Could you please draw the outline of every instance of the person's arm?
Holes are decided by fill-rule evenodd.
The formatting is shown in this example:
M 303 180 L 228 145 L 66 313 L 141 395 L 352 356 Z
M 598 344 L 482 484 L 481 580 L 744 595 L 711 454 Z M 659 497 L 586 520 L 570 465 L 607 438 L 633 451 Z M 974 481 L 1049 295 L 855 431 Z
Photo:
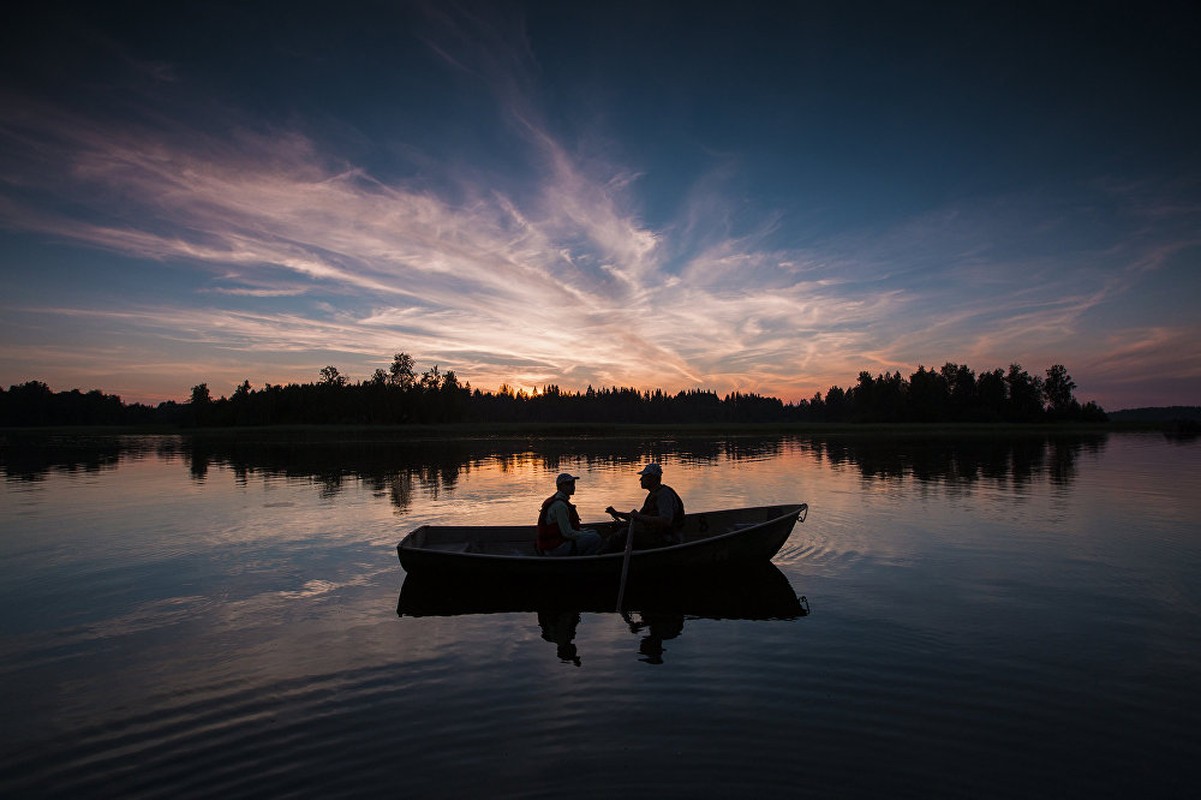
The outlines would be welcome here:
M 612 505 L 605 509 L 605 512 L 614 517 L 616 520 L 626 522 L 630 520 L 632 515 L 635 512 L 619 512 L 614 509 Z

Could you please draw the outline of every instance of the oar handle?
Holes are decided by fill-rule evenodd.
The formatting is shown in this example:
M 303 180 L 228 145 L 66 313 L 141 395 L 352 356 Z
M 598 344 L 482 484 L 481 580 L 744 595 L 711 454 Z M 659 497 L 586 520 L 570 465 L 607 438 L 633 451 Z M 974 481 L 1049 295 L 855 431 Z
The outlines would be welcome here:
M 634 521 L 631 519 L 627 532 L 627 538 L 625 546 L 619 592 L 617 600 L 617 611 L 620 612 L 623 607 L 624 594 L 626 585 L 631 554 L 634 531 Z

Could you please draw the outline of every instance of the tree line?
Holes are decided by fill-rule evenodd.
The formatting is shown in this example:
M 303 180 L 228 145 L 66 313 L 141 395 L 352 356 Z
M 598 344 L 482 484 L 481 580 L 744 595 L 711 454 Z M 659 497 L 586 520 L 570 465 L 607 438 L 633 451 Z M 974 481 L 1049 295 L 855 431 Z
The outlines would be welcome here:
M 247 379 L 228 396 L 214 397 L 206 382 L 192 387 L 188 402 L 165 401 L 157 406 L 123 403 L 120 397 L 95 390 L 54 392 L 40 380 L 0 389 L 0 426 L 163 424 L 187 427 L 211 427 L 313 424 L 427 424 L 464 422 L 667 423 L 899 423 L 972 422 L 981 423 L 1104 422 L 1108 416 L 1095 402 L 1080 404 L 1073 395 L 1077 386 L 1063 365 L 1053 365 L 1042 376 L 1030 374 L 1019 365 L 977 373 L 967 366 L 949 362 L 937 369 L 920 367 L 906 379 L 899 371 L 874 375 L 864 370 L 849 388 L 833 386 L 809 399 L 790 403 L 754 393 L 732 392 L 723 396 L 698 388 L 674 393 L 617 386 L 568 392 L 553 384 L 533 393 L 503 385 L 497 391 L 482 391 L 460 381 L 453 371 L 442 372 L 437 365 L 418 374 L 410 354 L 396 353 L 388 370 L 378 369 L 368 379 L 353 383 L 333 365 L 322 368 L 315 382 L 253 387 Z

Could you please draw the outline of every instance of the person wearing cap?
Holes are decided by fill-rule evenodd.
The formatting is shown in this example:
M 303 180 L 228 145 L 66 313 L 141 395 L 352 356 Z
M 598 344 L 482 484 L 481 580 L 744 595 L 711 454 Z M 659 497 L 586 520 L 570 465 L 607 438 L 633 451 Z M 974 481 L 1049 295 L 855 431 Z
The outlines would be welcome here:
M 618 530 L 606 541 L 602 552 L 624 551 L 629 525 L 633 524 L 634 536 L 633 549 L 648 549 L 681 543 L 685 512 L 682 499 L 674 489 L 662 483 L 662 467 L 656 463 L 650 463 L 639 472 L 640 484 L 648 493 L 640 510 L 628 512 L 617 512 L 611 505 L 604 510 L 620 523 L 625 523 L 627 528 Z
M 579 512 L 569 499 L 575 493 L 577 477 L 568 473 L 560 473 L 556 479 L 556 493 L 544 500 L 538 517 L 537 528 L 536 548 L 540 555 L 551 556 L 576 556 L 593 555 L 600 549 L 602 542 L 600 535 L 592 529 L 581 529 Z

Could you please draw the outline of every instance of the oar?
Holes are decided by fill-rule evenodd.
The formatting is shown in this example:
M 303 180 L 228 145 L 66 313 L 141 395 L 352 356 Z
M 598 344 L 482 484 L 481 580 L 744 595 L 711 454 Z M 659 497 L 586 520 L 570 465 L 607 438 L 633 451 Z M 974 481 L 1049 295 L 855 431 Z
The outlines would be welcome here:
M 617 600 L 617 611 L 621 612 L 623 605 L 624 594 L 626 585 L 631 554 L 634 530 L 634 522 L 632 516 L 627 534 L 627 539 L 625 546 L 623 564 L 619 592 Z

